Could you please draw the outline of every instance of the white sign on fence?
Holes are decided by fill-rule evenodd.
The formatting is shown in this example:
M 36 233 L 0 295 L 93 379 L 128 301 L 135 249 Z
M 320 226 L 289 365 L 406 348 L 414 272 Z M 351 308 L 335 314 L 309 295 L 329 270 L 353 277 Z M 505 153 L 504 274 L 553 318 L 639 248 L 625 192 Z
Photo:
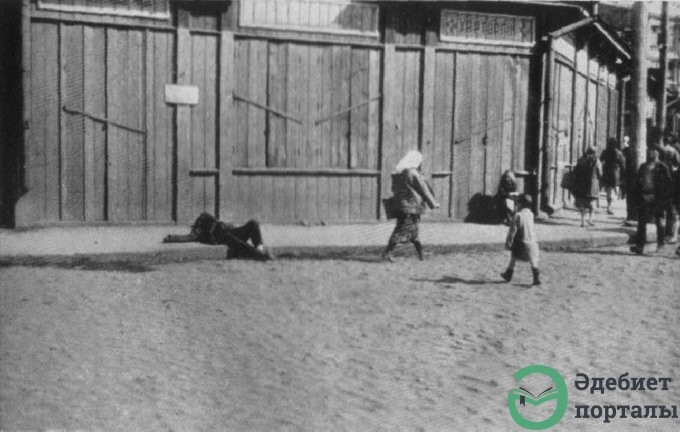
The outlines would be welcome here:
M 174 104 L 197 105 L 199 101 L 199 90 L 197 86 L 191 85 L 180 85 L 166 84 L 165 89 L 165 97 L 166 103 Z

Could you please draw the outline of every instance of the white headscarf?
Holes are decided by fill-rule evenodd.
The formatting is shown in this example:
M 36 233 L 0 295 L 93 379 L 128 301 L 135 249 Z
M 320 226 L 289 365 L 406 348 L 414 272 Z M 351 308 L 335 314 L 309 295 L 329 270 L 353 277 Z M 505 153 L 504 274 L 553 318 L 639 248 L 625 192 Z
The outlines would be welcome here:
M 400 172 L 407 169 L 416 169 L 421 165 L 423 158 L 420 152 L 416 150 L 411 150 L 399 161 L 395 168 L 395 172 Z

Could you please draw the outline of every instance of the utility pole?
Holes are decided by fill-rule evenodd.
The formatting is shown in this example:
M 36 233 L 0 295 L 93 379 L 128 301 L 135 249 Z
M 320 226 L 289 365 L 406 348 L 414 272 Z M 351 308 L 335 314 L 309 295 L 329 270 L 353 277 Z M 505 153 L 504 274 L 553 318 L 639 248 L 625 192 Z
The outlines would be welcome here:
M 661 87 L 659 91 L 658 101 L 657 120 L 659 139 L 662 140 L 665 132 L 667 120 L 666 119 L 666 91 L 668 84 L 668 52 L 669 30 L 668 1 L 662 1 L 662 31 L 660 35 L 660 73 Z
M 633 58 L 632 91 L 633 106 L 632 107 L 632 146 L 632 151 L 637 168 L 646 160 L 647 118 L 647 70 L 648 66 L 647 53 L 649 45 L 648 14 L 648 6 L 646 1 L 636 1 L 633 6 L 632 15 L 632 27 L 634 31 Z

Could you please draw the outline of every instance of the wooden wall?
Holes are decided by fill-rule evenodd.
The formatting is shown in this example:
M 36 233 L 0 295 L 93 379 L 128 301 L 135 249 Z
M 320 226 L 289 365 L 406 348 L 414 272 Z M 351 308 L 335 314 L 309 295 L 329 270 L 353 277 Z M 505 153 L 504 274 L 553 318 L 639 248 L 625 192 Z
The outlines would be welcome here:
M 567 204 L 570 198 L 569 193 L 561 188 L 560 183 L 566 170 L 570 170 L 589 145 L 597 147 L 598 154 L 605 148 L 607 139 L 611 137 L 618 138 L 619 124 L 619 81 L 608 59 L 596 57 L 596 52 L 590 51 L 585 43 L 577 49 L 574 38 L 568 38 L 568 42 L 562 41 L 558 46 L 558 53 L 553 70 L 551 97 L 552 107 L 551 130 L 549 135 L 548 156 L 550 174 L 549 193 L 549 202 L 555 208 L 559 208 Z
M 30 66 L 31 120 L 26 142 L 27 152 L 28 207 L 26 216 L 39 223 L 59 221 L 138 221 L 147 220 L 168 221 L 172 219 L 172 135 L 173 109 L 164 102 L 164 85 L 172 78 L 173 68 L 174 35 L 169 32 L 38 21 L 31 24 L 31 40 L 32 52 Z
M 27 192 L 17 207 L 18 225 L 72 222 L 188 222 L 206 210 L 237 222 L 252 218 L 268 222 L 340 222 L 377 220 L 381 215 L 381 199 L 390 195 L 389 177 L 397 161 L 410 149 L 421 149 L 441 208 L 433 214 L 436 219 L 464 219 L 474 196 L 494 196 L 503 170 L 533 170 L 538 103 L 538 89 L 529 85 L 537 70 L 537 49 L 440 41 L 437 18 L 442 5 L 381 4 L 379 21 L 375 5 L 365 9 L 364 27 L 342 34 L 343 24 L 331 34 L 304 27 L 321 21 L 311 20 L 290 31 L 276 27 L 238 26 L 236 2 L 173 2 L 172 17 L 165 21 L 45 11 L 35 14 L 28 29 L 30 42 L 29 121 L 25 142 Z M 581 49 L 555 67 L 553 125 L 551 152 L 553 185 L 557 184 L 565 165 L 573 163 L 585 143 L 601 140 L 616 130 L 616 79 Z M 191 85 L 197 87 L 200 101 L 195 105 L 173 105 L 165 101 L 165 84 Z M 540 8 L 514 5 L 516 14 L 536 14 Z M 476 5 L 493 13 L 504 13 L 505 6 Z M 561 192 L 553 186 L 554 198 Z
M 379 162 L 380 53 L 379 49 L 347 45 L 317 44 L 257 39 L 245 37 L 237 39 L 235 48 L 236 90 L 236 139 L 233 159 L 238 205 L 236 209 L 237 218 L 256 217 L 264 220 L 321 222 L 327 221 L 369 220 L 376 217 L 377 187 Z

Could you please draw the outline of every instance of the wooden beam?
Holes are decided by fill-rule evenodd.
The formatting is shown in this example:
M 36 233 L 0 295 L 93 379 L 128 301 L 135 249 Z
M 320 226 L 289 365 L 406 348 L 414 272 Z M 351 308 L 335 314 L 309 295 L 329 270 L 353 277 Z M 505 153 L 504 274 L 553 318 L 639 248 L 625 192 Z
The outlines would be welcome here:
M 433 152 L 434 130 L 434 122 L 435 75 L 435 70 L 436 66 L 435 59 L 435 49 L 431 46 L 426 46 L 423 57 L 422 88 L 422 102 L 421 125 L 420 150 L 426 156 L 424 159 L 424 166 L 425 172 L 431 172 Z
M 233 159 L 233 150 L 236 138 L 236 108 L 234 103 L 233 94 L 235 87 L 235 45 L 233 31 L 235 8 L 235 2 L 231 2 L 227 11 L 221 15 L 221 32 L 219 48 L 219 82 L 218 86 L 219 138 L 219 160 L 218 197 L 219 201 L 218 212 L 218 217 L 224 220 L 233 220 L 236 213 L 235 208 L 238 204 L 236 200 L 236 183 L 232 173 Z
M 395 164 L 398 157 L 390 147 L 397 142 L 397 130 L 396 107 L 397 103 L 395 83 L 396 53 L 394 44 L 386 44 L 384 50 L 383 56 L 382 109 L 383 115 L 382 115 L 380 151 L 381 159 L 380 168 L 381 172 L 380 183 L 380 192 L 378 195 L 379 204 L 382 198 L 388 198 L 391 194 L 391 178 L 392 168 Z M 382 208 L 378 211 L 382 214 Z
M 191 159 L 191 106 L 178 105 L 176 109 L 177 165 L 176 214 L 177 222 L 189 222 L 196 216 L 192 214 L 192 185 L 189 174 Z M 192 84 L 191 79 L 192 63 L 191 65 L 192 43 L 189 28 L 189 12 L 180 8 L 178 12 L 177 47 L 177 84 Z
M 288 168 L 284 167 L 278 168 L 268 168 L 234 167 L 231 172 L 235 175 L 272 175 L 295 176 L 342 176 L 365 177 L 376 177 L 381 174 L 381 170 L 365 169 L 328 168 Z

